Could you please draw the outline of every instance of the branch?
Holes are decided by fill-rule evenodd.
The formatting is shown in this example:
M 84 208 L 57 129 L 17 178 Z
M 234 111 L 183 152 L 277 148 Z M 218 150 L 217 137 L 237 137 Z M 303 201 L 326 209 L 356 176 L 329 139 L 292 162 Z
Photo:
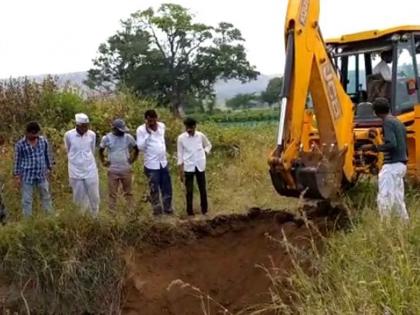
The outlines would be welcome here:
M 161 44 L 160 43 L 155 31 L 153 27 L 151 22 L 149 20 L 148 26 L 152 33 L 152 35 L 155 41 L 158 48 L 164 57 L 164 58 L 166 62 L 166 57 L 167 57 L 165 52 Z
M 190 56 L 190 54 L 200 47 L 200 45 L 208 38 L 202 37 L 199 41 L 198 39 L 198 43 L 190 48 L 189 50 L 185 52 L 184 57 L 180 60 L 188 60 Z M 177 68 L 179 67 L 182 62 L 179 62 L 177 66 Z
M 171 68 L 175 67 L 174 66 L 176 55 L 176 51 L 178 51 L 174 49 L 174 45 L 175 35 L 174 33 L 170 34 L 171 33 L 167 33 L 168 40 L 170 47 L 170 51 L 171 55 L 170 60 L 171 58 Z
M 20 290 L 20 295 L 22 299 L 23 300 L 27 315 L 30 315 L 31 314 L 30 310 L 29 305 L 24 295 L 24 290 L 25 292 L 26 288 L 31 281 L 31 279 L 29 279 L 25 284 L 21 291 Z

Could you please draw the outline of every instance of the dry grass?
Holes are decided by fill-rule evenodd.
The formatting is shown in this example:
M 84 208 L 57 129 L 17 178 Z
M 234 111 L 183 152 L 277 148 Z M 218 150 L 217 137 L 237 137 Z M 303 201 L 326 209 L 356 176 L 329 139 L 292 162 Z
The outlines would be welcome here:
M 101 208 L 99 218 L 95 219 L 81 215 L 71 202 L 71 191 L 68 184 L 66 155 L 62 144 L 64 132 L 73 126 L 71 121 L 76 111 L 85 111 L 91 116 L 93 129 L 101 136 L 108 131 L 109 122 L 116 117 L 126 117 L 132 130 L 143 122 L 142 115 L 145 109 L 154 105 L 123 94 L 113 98 L 84 101 L 70 90 L 62 94 L 51 81 L 44 84 L 9 82 L 0 86 L 0 108 L 14 124 L 3 129 L 6 142 L 0 149 L 0 177 L 5 186 L 4 200 L 9 212 L 8 224 L 0 228 L 0 245 L 1 269 L 0 292 L 9 292 L 6 299 L 8 307 L 21 313 L 56 314 L 80 314 L 84 312 L 117 314 L 123 297 L 121 291 L 124 268 L 121 252 L 124 248 L 141 246 L 145 242 L 154 242 L 146 232 L 152 226 L 150 205 L 144 201 L 148 191 L 140 160 L 135 164 L 134 175 L 135 206 L 128 210 L 121 201 L 117 213 L 110 213 L 107 208 L 106 169 L 100 168 L 101 188 Z M 209 200 L 211 213 L 244 211 L 253 206 L 280 208 L 293 205 L 290 201 L 279 197 L 271 186 L 266 159 L 274 140 L 275 133 L 274 126 L 240 127 L 220 127 L 215 124 L 208 123 L 199 126 L 208 136 L 215 148 L 209 157 L 207 171 Z M 26 121 L 39 118 L 43 124 L 43 130 L 54 147 L 56 164 L 51 183 L 55 212 L 54 216 L 46 216 L 41 212 L 38 200 L 34 205 L 34 218 L 23 221 L 20 204 L 20 191 L 13 185 L 12 170 L 13 144 L 20 136 Z M 183 188 L 176 175 L 174 152 L 176 136 L 183 131 L 181 122 L 170 117 L 167 111 L 158 109 L 168 128 L 167 140 L 174 191 L 174 205 L 179 215 L 185 214 Z M 168 233 L 175 239 L 182 236 L 169 228 L 161 233 Z M 7 105 L 20 106 L 20 110 L 14 113 Z M 199 199 L 196 190 L 195 201 Z
M 410 225 L 404 225 L 397 217 L 387 223 L 380 223 L 375 204 L 376 187 L 369 183 L 361 183 L 348 195 L 348 201 L 352 206 L 357 205 L 359 211 L 354 215 L 353 222 L 349 230 L 336 233 L 334 237 L 324 240 L 322 256 L 315 247 L 310 253 L 302 253 L 292 249 L 291 254 L 295 263 L 294 272 L 285 283 L 284 275 L 280 276 L 274 272 L 269 272 L 273 283 L 272 294 L 272 304 L 259 308 L 262 312 L 271 310 L 277 314 L 420 314 L 420 303 L 418 298 L 420 294 L 420 233 L 420 218 L 417 212 L 420 197 L 416 189 L 409 189 L 407 199 L 411 217 Z M 306 266 L 308 254 L 310 255 L 310 267 Z

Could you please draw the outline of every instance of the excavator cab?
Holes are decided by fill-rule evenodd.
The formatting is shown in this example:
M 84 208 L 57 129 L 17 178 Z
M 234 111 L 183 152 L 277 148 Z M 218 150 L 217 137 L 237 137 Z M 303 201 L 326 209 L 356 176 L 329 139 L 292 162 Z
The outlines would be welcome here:
M 373 152 L 367 153 L 361 152 L 360 147 L 365 144 L 378 142 L 377 134 L 381 132 L 382 121 L 374 114 L 372 103 L 375 98 L 384 97 L 389 100 L 392 114 L 398 117 L 408 127 L 409 161 L 409 171 L 417 177 L 419 168 L 416 161 L 420 159 L 416 153 L 417 141 L 415 119 L 415 105 L 420 104 L 419 73 L 420 51 L 420 27 L 404 26 L 382 31 L 374 31 L 342 36 L 341 38 L 329 40 L 326 44 L 339 74 L 342 86 L 353 102 L 354 114 L 355 153 L 354 164 L 356 174 L 376 174 L 380 166 L 380 158 L 378 154 Z M 376 128 L 377 132 L 372 132 Z
M 374 115 L 371 104 L 376 97 L 385 97 L 390 101 L 392 113 L 396 116 L 414 111 L 414 105 L 420 103 L 418 64 L 417 60 L 420 54 L 420 32 L 407 27 L 403 27 L 393 30 L 385 31 L 383 36 L 377 36 L 381 32 L 375 31 L 343 36 L 339 39 L 327 41 L 328 49 L 340 74 L 340 82 L 354 104 L 355 114 L 354 124 L 356 128 L 374 127 L 380 125 L 380 120 Z

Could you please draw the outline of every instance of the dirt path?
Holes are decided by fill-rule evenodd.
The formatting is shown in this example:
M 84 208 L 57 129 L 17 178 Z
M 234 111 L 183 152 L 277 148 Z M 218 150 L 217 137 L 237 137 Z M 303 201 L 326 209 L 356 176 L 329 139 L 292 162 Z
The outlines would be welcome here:
M 253 210 L 246 215 L 221 216 L 207 221 L 182 223 L 176 228 L 192 231 L 193 236 L 174 245 L 165 245 L 164 239 L 160 244 L 147 247 L 140 251 L 128 251 L 126 257 L 128 272 L 126 284 L 126 299 L 123 309 L 123 314 L 132 315 L 179 315 L 222 314 L 225 307 L 230 312 L 225 314 L 236 313 L 250 306 L 270 302 L 269 290 L 270 280 L 264 268 L 285 271 L 285 276 L 292 267 L 285 248 L 271 238 L 282 240 L 284 232 L 291 244 L 300 248 L 307 247 L 312 236 L 319 238 L 315 230 L 319 229 L 323 234 L 331 228 L 339 210 L 326 207 L 306 209 L 316 229 L 309 228 L 300 220 L 295 220 L 294 216 L 286 212 Z M 215 300 L 210 302 L 207 295 Z

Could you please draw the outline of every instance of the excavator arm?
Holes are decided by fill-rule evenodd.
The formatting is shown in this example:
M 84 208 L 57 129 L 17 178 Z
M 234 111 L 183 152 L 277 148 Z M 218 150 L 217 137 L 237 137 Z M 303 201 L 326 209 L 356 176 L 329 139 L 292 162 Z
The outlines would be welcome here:
M 272 153 L 269 159 L 270 173 L 273 185 L 279 194 L 287 196 L 304 196 L 310 198 L 333 199 L 339 194 L 343 183 L 353 181 L 355 176 L 353 164 L 354 147 L 353 140 L 353 105 L 351 100 L 344 90 L 328 53 L 319 28 L 319 0 L 289 0 L 285 26 L 286 60 L 284 75 L 284 83 L 281 99 L 280 117 L 276 149 Z M 313 105 L 314 121 L 306 106 L 308 96 L 312 98 Z M 315 121 L 316 127 L 312 126 Z

